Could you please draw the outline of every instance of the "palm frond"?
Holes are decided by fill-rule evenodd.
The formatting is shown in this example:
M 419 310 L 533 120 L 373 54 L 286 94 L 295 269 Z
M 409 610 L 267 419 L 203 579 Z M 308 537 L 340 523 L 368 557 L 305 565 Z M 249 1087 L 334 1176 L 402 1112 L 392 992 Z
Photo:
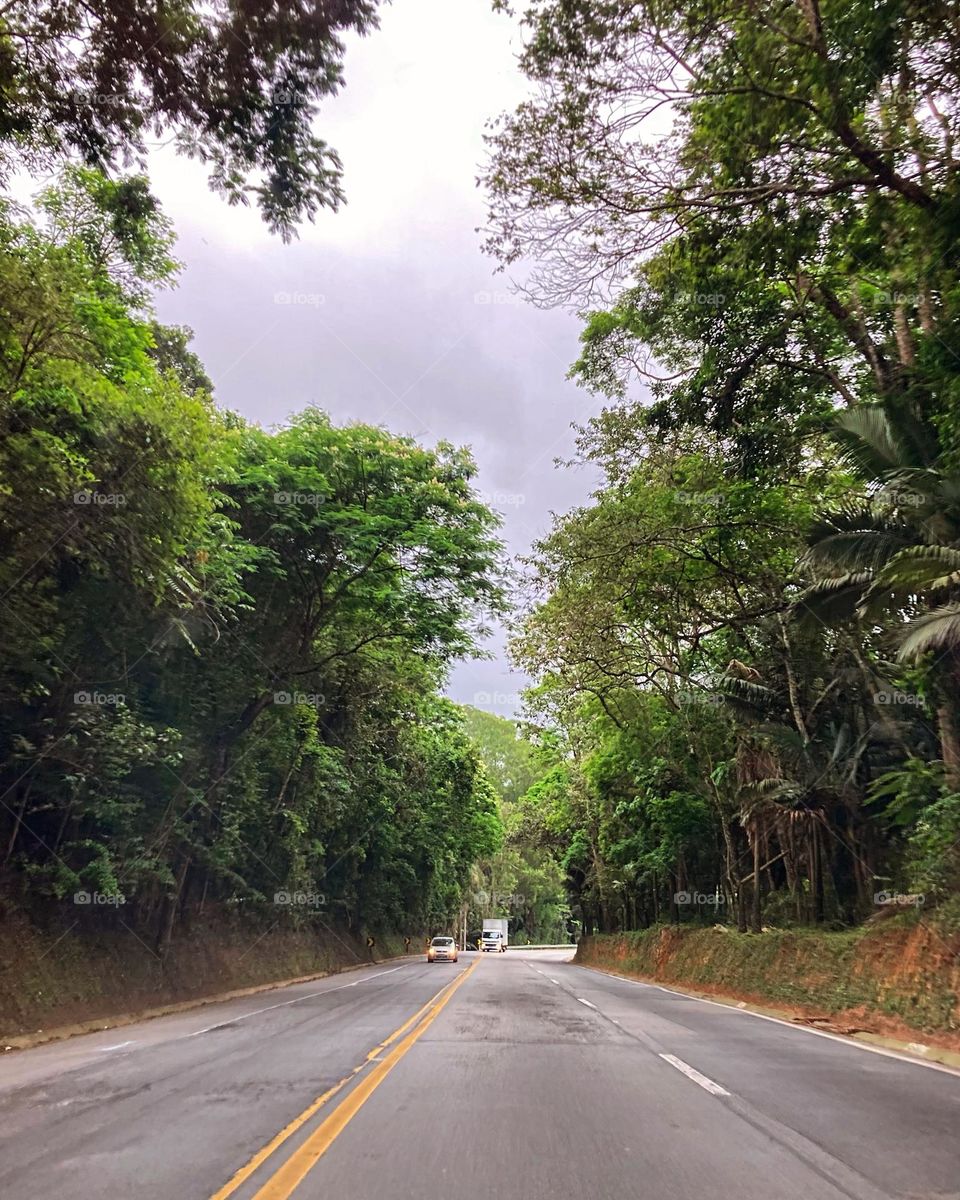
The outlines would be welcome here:
M 888 561 L 877 575 L 874 586 L 878 589 L 890 590 L 898 594 L 942 590 L 960 583 L 960 549 L 942 545 L 906 547 Z
M 834 438 L 842 448 L 841 460 L 864 479 L 879 479 L 887 473 L 910 465 L 905 446 L 894 429 L 886 408 L 879 404 L 862 404 L 838 414 L 833 429 Z
M 945 479 L 938 470 L 927 467 L 910 467 L 885 473 L 874 495 L 878 501 L 900 508 L 911 510 L 921 506 L 925 503 L 938 504 L 942 502 Z
M 881 511 L 875 503 L 835 511 L 824 516 L 813 525 L 808 534 L 808 548 L 802 561 L 816 569 L 824 569 L 834 574 L 860 570 L 877 570 L 901 549 L 916 543 L 916 532 L 901 516 Z
M 950 604 L 925 613 L 911 621 L 905 628 L 901 636 L 897 657 L 901 661 L 912 661 L 929 651 L 940 652 L 947 650 L 960 651 L 960 604 Z
M 864 595 L 873 578 L 870 572 L 852 572 L 843 575 L 821 579 L 804 590 L 791 607 L 792 616 L 800 622 L 808 624 L 812 620 L 828 624 L 853 619 Z
M 910 534 L 912 526 L 903 516 L 890 514 L 886 508 L 869 499 L 861 502 L 851 503 L 830 511 L 823 515 L 812 527 L 808 536 L 812 544 L 820 537 L 831 536 L 839 532 L 859 532 L 863 531 L 884 532 L 905 537 Z
M 746 705 L 753 709 L 765 710 L 775 697 L 775 693 L 767 686 L 732 675 L 725 675 L 718 680 L 717 692 L 725 699 L 732 702 Z

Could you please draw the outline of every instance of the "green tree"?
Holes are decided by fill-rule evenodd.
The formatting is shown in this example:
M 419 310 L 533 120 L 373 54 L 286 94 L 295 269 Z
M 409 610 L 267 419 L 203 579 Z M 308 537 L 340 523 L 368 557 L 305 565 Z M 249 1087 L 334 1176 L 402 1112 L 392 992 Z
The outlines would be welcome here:
M 268 929 L 279 920 L 330 928 L 413 932 L 453 920 L 474 861 L 495 855 L 503 835 L 495 795 L 457 707 L 439 697 L 451 661 L 474 652 L 487 615 L 502 606 L 497 518 L 476 498 L 470 453 L 444 444 L 432 449 L 367 425 L 338 426 L 312 408 L 270 433 L 212 407 L 208 382 L 183 330 L 159 328 L 149 305 L 149 285 L 173 279 L 169 227 L 138 181 L 109 183 L 87 170 L 72 170 L 41 198 L 41 226 L 9 206 L 0 215 L 0 479 L 2 627 L 6 650 L 0 683 L 0 882 L 5 896 L 40 916 L 80 886 L 127 896 L 125 918 L 163 953 L 182 924 L 200 914 L 239 913 Z M 313 898 L 306 909 L 282 907 L 290 892 Z
M 2 19 L 0 161 L 6 174 L 21 163 L 36 169 L 77 155 L 89 166 L 110 170 L 132 157 L 145 157 L 147 133 L 172 131 L 178 150 L 208 165 L 210 184 L 233 204 L 254 199 L 271 228 L 289 238 L 296 224 L 324 207 L 337 208 L 343 199 L 341 162 L 336 152 L 312 130 L 320 101 L 337 93 L 343 85 L 344 35 L 369 33 L 377 26 L 376 0 L 353 0 L 333 6 L 305 7 L 219 0 L 203 5 L 184 0 L 154 8 L 113 0 L 89 4 L 15 0 L 4 8 Z

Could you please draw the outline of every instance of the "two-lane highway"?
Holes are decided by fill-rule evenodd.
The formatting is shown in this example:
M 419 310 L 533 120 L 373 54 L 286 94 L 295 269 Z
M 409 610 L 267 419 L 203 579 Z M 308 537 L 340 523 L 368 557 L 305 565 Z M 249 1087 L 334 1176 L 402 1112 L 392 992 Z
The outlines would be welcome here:
M 566 952 L 510 950 L 506 955 L 463 955 L 458 966 L 407 961 L 262 994 L 10 1056 L 0 1064 L 0 1195 L 6 1200 L 146 1197 L 161 1200 L 327 1200 L 476 1200 L 715 1196 L 733 1200 L 946 1199 L 960 1196 L 960 1075 L 730 1009 L 574 966 Z
M 7 1200 L 23 1198 L 185 1200 L 210 1197 L 251 1155 L 313 1102 L 367 1061 L 367 1055 L 415 1014 L 462 967 L 430 965 L 421 960 L 367 969 L 195 1009 L 187 1012 L 13 1054 L 0 1061 L 0 1196 Z

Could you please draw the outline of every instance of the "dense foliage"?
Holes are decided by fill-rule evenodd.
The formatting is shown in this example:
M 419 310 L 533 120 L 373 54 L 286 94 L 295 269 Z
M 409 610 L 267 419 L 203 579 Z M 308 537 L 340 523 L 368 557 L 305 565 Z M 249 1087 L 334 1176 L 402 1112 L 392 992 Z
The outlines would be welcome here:
M 510 923 L 510 939 L 513 944 L 552 944 L 569 942 L 573 928 L 562 868 L 549 832 L 543 823 L 545 808 L 539 803 L 537 786 L 554 765 L 551 752 L 533 746 L 519 723 L 468 706 L 464 709 L 466 730 L 477 747 L 498 798 L 498 807 L 504 831 L 504 841 L 495 853 L 479 858 L 470 871 L 471 886 L 466 890 L 460 920 L 468 936 L 482 929 L 482 920 L 487 917 L 506 917 Z
M 515 646 L 518 662 L 540 680 L 530 705 L 562 732 L 562 753 L 543 797 L 574 902 L 588 929 L 702 915 L 760 929 L 763 921 L 853 921 L 906 904 L 948 905 L 960 889 L 960 368 L 958 307 L 960 7 L 948 2 L 829 0 L 540 0 L 527 11 L 524 68 L 536 90 L 491 133 L 489 249 L 504 263 L 533 259 L 529 289 L 540 302 L 588 305 L 576 378 L 610 402 L 581 432 L 581 455 L 601 468 L 604 482 L 590 504 L 559 519 L 530 562 L 531 604 Z
M 334 4 L 277 4 L 254 0 L 172 0 L 151 6 L 130 0 L 10 0 L 0 13 L 0 179 L 19 165 L 42 169 L 66 157 L 108 171 L 145 155 L 148 137 L 173 134 L 177 150 L 208 165 L 211 185 L 233 203 L 255 201 L 268 224 L 287 238 L 298 222 L 343 201 L 341 162 L 336 152 L 311 127 L 321 101 L 343 87 L 344 34 L 365 34 L 377 26 L 376 0 L 339 0 Z
M 0 631 L 5 652 L 0 675 L 0 864 L 4 897 L 41 915 L 87 894 L 164 949 L 179 923 L 199 912 L 239 904 L 281 918 L 410 932 L 446 923 L 458 910 L 471 863 L 496 852 L 503 834 L 495 797 L 459 709 L 439 696 L 448 663 L 472 652 L 483 619 L 501 607 L 496 519 L 472 491 L 473 464 L 467 452 L 443 443 L 432 449 L 362 424 L 335 427 L 324 413 L 310 408 L 269 432 L 213 406 L 206 377 L 184 330 L 158 327 L 148 305 L 149 288 L 172 277 L 171 234 L 141 178 L 109 179 L 75 167 L 39 198 L 36 219 L 8 205 L 0 216 Z

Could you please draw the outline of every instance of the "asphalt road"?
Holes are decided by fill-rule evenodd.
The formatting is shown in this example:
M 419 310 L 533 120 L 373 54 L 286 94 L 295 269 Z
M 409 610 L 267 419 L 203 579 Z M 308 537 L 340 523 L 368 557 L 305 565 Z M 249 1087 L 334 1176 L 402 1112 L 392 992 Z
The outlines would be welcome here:
M 960 1074 L 572 965 L 564 952 L 511 950 L 506 955 L 462 955 L 458 966 L 410 960 L 256 995 L 8 1056 L 0 1062 L 0 1196 L 5 1200 L 287 1200 L 622 1200 L 626 1197 L 739 1200 L 934 1200 L 960 1200 Z

